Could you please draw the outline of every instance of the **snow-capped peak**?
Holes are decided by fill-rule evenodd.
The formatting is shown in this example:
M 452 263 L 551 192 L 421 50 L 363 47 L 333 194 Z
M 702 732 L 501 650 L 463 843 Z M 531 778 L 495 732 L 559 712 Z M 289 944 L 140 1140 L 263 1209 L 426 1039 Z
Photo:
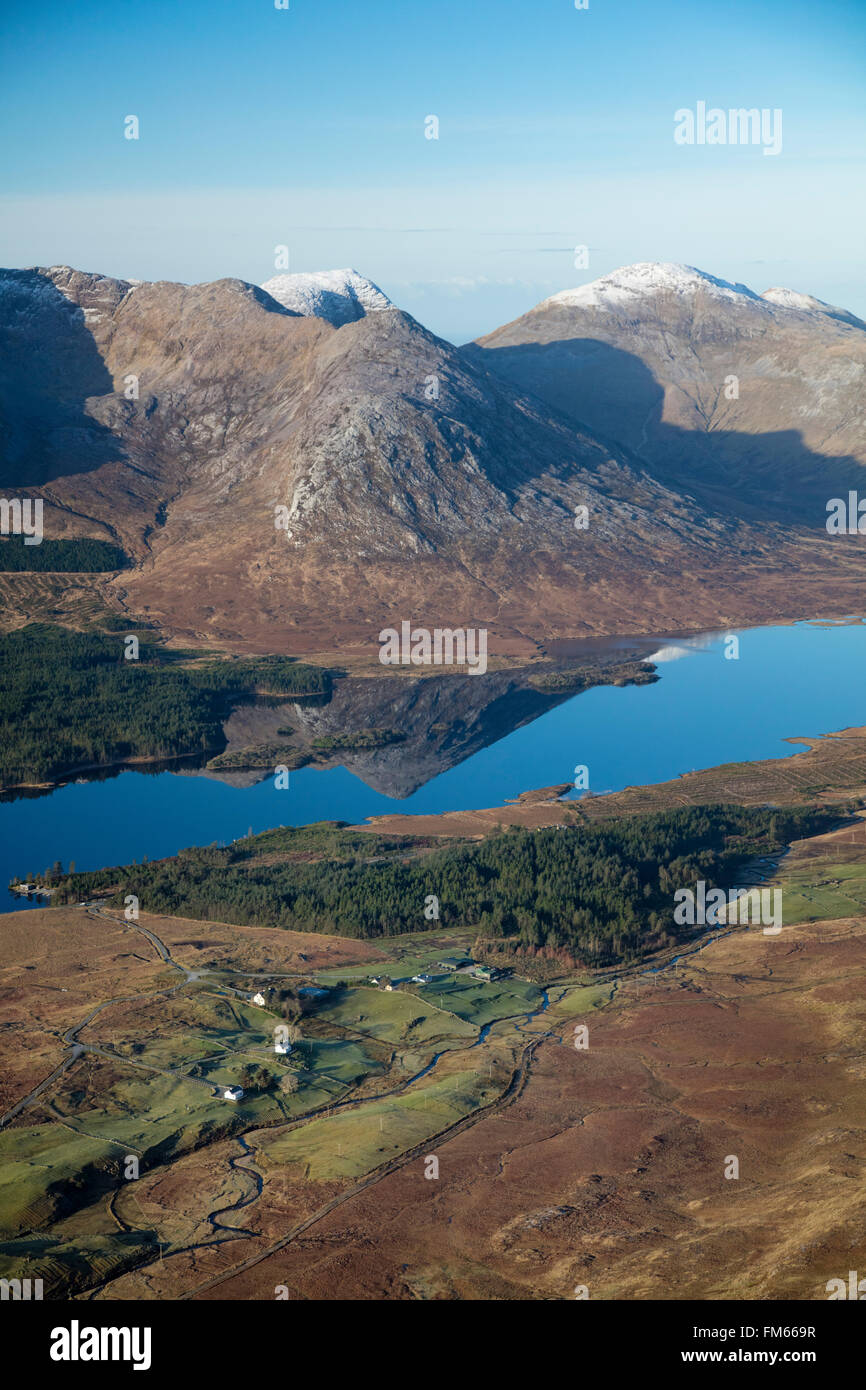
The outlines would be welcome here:
M 684 298 L 700 291 L 720 300 L 735 300 L 743 297 L 758 301 L 758 296 L 743 284 L 727 282 L 691 266 L 674 263 L 643 262 L 620 268 L 588 284 L 556 294 L 544 301 L 542 307 L 550 305 L 601 309 L 629 307 L 641 298 L 662 293 L 672 293 Z
M 762 299 L 780 307 L 807 313 L 817 313 L 854 326 L 863 328 L 863 322 L 847 309 L 832 305 L 813 296 L 781 287 L 773 287 L 764 292 Z
M 775 287 L 763 292 L 762 298 L 779 306 L 809 311 L 824 311 L 832 307 L 812 296 L 785 288 Z
M 273 277 L 261 286 L 272 298 L 291 311 L 301 315 L 324 318 L 337 327 L 364 317 L 368 313 L 380 311 L 392 307 L 390 300 L 375 284 L 351 268 L 319 272 L 282 274 Z

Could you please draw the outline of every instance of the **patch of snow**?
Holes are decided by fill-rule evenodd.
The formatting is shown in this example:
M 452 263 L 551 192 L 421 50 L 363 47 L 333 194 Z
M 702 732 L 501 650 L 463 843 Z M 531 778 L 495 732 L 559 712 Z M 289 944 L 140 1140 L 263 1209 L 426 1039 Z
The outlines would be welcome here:
M 630 307 L 641 298 L 665 292 L 685 298 L 701 291 L 719 300 L 735 301 L 744 298 L 760 303 L 760 297 L 743 284 L 727 282 L 694 267 L 673 263 L 644 262 L 620 268 L 588 284 L 556 294 L 543 301 L 542 308 L 550 305 L 603 309 Z
M 778 307 L 811 314 L 820 314 L 859 327 L 863 326 L 862 321 L 849 311 L 838 306 L 832 305 L 813 296 L 782 287 L 773 287 L 764 292 L 762 299 Z
M 784 288 L 775 287 L 769 289 L 761 296 L 763 299 L 779 306 L 801 310 L 822 311 L 834 307 L 828 305 L 812 296 Z
M 330 271 L 276 275 L 260 287 L 287 309 L 302 315 L 324 318 L 337 327 L 364 317 L 369 313 L 392 308 L 391 302 L 377 286 L 353 269 L 343 269 Z

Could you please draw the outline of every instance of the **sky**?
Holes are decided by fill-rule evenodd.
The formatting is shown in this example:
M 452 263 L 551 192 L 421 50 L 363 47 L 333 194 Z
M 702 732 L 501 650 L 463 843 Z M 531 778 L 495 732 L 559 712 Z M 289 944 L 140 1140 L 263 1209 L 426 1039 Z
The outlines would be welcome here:
M 272 0 L 4 1 L 0 26 L 0 265 L 67 264 L 124 278 L 204 281 L 232 275 L 260 284 L 278 271 L 278 247 L 287 247 L 290 271 L 354 267 L 435 332 L 460 343 L 514 318 L 546 296 L 639 260 L 680 261 L 756 289 L 785 285 L 866 315 L 863 250 L 866 219 L 866 0 L 590 0 L 582 10 L 571 0 L 291 0 L 280 10 Z M 696 112 L 700 101 L 708 108 L 781 111 L 781 151 L 766 155 L 762 144 L 675 142 L 676 112 Z M 138 117 L 138 139 L 125 138 L 128 116 Z

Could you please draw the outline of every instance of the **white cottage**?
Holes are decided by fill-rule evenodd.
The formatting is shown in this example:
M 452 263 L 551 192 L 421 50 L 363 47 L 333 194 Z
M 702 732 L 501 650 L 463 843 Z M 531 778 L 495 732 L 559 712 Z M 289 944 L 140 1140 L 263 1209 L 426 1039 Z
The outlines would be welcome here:
M 240 1086 L 228 1086 L 224 1092 L 224 1099 L 236 1102 L 243 1098 L 244 1092 Z

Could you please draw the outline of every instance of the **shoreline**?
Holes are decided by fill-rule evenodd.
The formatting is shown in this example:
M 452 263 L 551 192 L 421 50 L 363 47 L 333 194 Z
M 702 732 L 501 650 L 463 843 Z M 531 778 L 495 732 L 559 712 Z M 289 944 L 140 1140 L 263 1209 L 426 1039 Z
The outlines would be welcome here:
M 815 801 L 840 799 L 866 793 L 866 726 L 850 726 L 818 736 L 792 735 L 782 738 L 785 743 L 798 746 L 790 757 L 748 760 L 712 766 L 680 774 L 662 782 L 637 784 L 614 791 L 563 800 L 561 785 L 527 791 L 497 807 L 429 814 L 392 813 L 371 817 L 351 828 L 377 834 L 413 834 L 428 837 L 481 839 L 510 824 L 531 830 L 579 824 L 668 808 L 728 801 L 741 805 L 796 805 Z M 836 752 L 855 766 L 859 776 L 839 780 L 797 800 L 768 801 L 768 790 L 790 791 L 793 778 L 784 775 L 796 762 L 798 774 L 828 776 L 836 766 Z M 739 781 L 739 796 L 719 796 L 716 789 Z M 749 794 L 743 797 L 744 785 L 751 783 Z
M 551 661 L 573 659 L 584 653 L 589 656 L 599 653 L 612 655 L 632 645 L 695 640 L 702 636 L 732 632 L 743 632 L 772 627 L 792 627 L 801 624 L 840 626 L 863 625 L 866 617 L 851 610 L 849 605 L 842 603 L 836 607 L 832 605 L 807 617 L 774 616 L 723 620 L 691 627 L 674 624 L 663 630 L 591 632 L 578 636 L 548 637 L 519 632 L 516 637 L 503 637 L 503 648 L 519 645 L 526 651 L 497 651 L 489 640 L 487 673 L 525 669 Z M 383 666 L 378 659 L 379 647 L 371 628 L 371 637 L 362 643 L 351 641 L 314 648 L 305 646 L 297 651 L 278 653 L 315 666 L 345 668 L 348 676 L 371 679 L 386 674 L 407 678 L 425 674 L 448 674 L 442 668 Z M 214 637 L 205 638 L 199 634 L 195 640 L 228 654 L 247 657 L 264 657 L 275 653 L 256 645 L 248 649 Z M 166 645 L 188 646 L 194 639 L 164 631 Z M 574 648 L 574 652 L 554 651 L 554 646 Z M 484 627 L 479 618 L 471 626 Z M 466 674 L 455 668 L 453 674 Z
M 174 763 L 202 758 L 203 769 L 212 760 L 231 752 L 231 740 L 227 738 L 221 750 L 215 746 L 170 755 L 142 754 L 102 763 L 78 765 L 58 772 L 56 776 L 43 780 L 0 785 L 0 799 L 16 799 L 14 794 L 49 793 L 69 784 L 84 773 L 93 773 L 86 781 L 103 781 L 110 773 L 163 764 L 168 772 Z M 646 655 L 629 656 L 628 649 L 623 649 L 621 660 L 612 661 L 609 669 L 593 663 L 585 667 L 589 679 L 584 686 L 575 685 L 573 695 L 618 682 L 643 684 L 660 678 L 655 672 L 647 673 L 646 682 L 615 675 L 620 669 L 647 663 Z M 432 667 L 393 668 L 380 666 L 376 674 L 385 679 L 416 680 L 462 678 L 465 673 L 461 667 L 448 671 Z M 322 692 L 288 693 L 269 693 L 256 691 L 251 697 L 253 701 L 259 698 L 271 705 L 313 701 L 322 698 Z M 317 752 L 321 761 L 339 751 L 351 752 L 355 749 L 307 750 L 299 748 L 297 753 L 305 755 L 304 765 L 315 764 Z M 224 738 L 226 726 L 236 711 L 248 703 L 250 697 L 241 696 L 232 703 L 224 717 L 222 727 Z M 252 763 L 213 771 L 270 771 L 271 764 Z M 540 674 L 547 668 L 554 675 L 560 668 L 554 661 L 530 663 Z M 363 678 L 348 674 L 335 677 L 334 683 Z M 605 678 L 608 670 L 614 673 L 614 679 Z M 664 639 L 653 639 L 656 646 Z

